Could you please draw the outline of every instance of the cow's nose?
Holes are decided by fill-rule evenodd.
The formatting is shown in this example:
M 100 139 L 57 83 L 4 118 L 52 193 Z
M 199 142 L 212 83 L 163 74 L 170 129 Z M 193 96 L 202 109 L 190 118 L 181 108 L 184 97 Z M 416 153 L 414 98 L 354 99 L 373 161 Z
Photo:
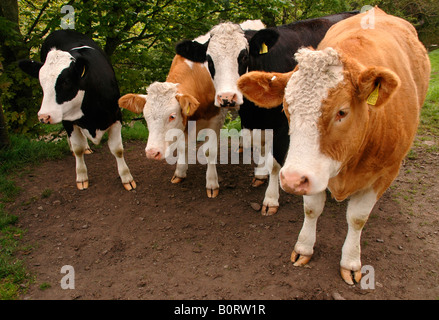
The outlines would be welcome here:
M 280 171 L 280 182 L 282 187 L 286 192 L 298 195 L 305 195 L 309 193 L 311 186 L 310 179 L 305 175 L 300 174 L 296 172 Z
M 152 149 L 146 149 L 146 155 L 148 159 L 161 160 L 162 158 L 162 154 L 159 149 L 154 148 L 150 148 Z
M 43 114 L 38 116 L 39 121 L 44 124 L 49 124 L 51 123 L 51 119 L 50 115 Z
M 223 107 L 233 107 L 236 105 L 237 101 L 238 98 L 236 93 L 228 92 L 224 93 L 222 93 L 217 95 L 217 100 L 220 106 Z

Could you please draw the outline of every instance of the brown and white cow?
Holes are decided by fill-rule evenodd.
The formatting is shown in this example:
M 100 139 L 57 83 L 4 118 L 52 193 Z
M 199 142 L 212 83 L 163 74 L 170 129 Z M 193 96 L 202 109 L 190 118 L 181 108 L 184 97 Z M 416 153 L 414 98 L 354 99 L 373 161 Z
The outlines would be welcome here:
M 143 113 L 149 130 L 149 135 L 146 150 L 147 158 L 159 160 L 164 159 L 169 142 L 166 141 L 166 133 L 173 129 L 178 129 L 185 133 L 185 145 L 187 154 L 188 140 L 188 121 L 196 121 L 196 133 L 192 136 L 197 136 L 199 131 L 206 128 L 214 129 L 216 138 L 220 137 L 219 132 L 224 122 L 227 110 L 214 107 L 215 90 L 209 73 L 205 64 L 192 62 L 176 54 L 173 60 L 166 82 L 155 82 L 149 86 L 147 95 L 131 94 L 124 95 L 119 101 L 119 106 L 136 113 Z M 208 198 L 215 198 L 219 192 L 219 186 L 214 155 L 209 155 L 214 161 L 207 161 L 206 184 Z M 187 158 L 183 163 L 178 163 L 171 183 L 179 183 L 185 179 L 188 166 Z
M 373 10 L 345 20 L 331 27 L 316 51 L 304 47 L 294 55 L 299 64 L 295 71 L 285 74 L 253 72 L 240 78 L 238 85 L 245 96 L 260 106 L 268 108 L 284 103 L 284 109 L 289 119 L 290 146 L 285 163 L 280 172 L 281 187 L 288 193 L 303 195 L 305 219 L 291 258 L 295 266 L 305 265 L 311 258 L 316 238 L 316 227 L 317 219 L 323 211 L 327 187 L 336 200 L 341 201 L 350 198 L 347 209 L 348 233 L 342 250 L 341 267 L 342 278 L 349 284 L 361 280 L 360 241 L 361 232 L 374 205 L 397 176 L 403 159 L 411 147 L 417 130 L 420 111 L 428 89 L 430 66 L 428 55 L 413 26 L 405 20 L 389 15 L 375 6 Z M 363 23 L 372 13 L 374 20 L 373 26 Z

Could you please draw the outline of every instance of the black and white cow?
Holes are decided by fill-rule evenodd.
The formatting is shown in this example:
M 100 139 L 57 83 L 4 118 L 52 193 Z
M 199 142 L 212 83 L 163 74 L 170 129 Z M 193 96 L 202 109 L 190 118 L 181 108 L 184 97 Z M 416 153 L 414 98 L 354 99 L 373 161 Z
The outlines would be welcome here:
M 100 143 L 101 139 L 105 132 L 108 132 L 108 144 L 110 150 L 117 160 L 118 171 L 125 189 L 131 190 L 136 188 L 136 184 L 124 159 L 121 132 L 122 113 L 117 103 L 120 95 L 118 86 L 112 66 L 109 60 L 101 49 L 92 39 L 73 30 L 60 30 L 52 33 L 44 41 L 41 50 L 41 62 L 26 60 L 22 60 L 18 63 L 21 69 L 32 76 L 39 78 L 43 93 L 42 105 L 38 113 L 39 121 L 46 124 L 62 123 L 68 134 L 70 146 L 76 158 L 76 176 L 77 186 L 79 190 L 87 189 L 89 185 L 86 165 L 84 161 L 84 154 L 88 146 L 87 138 L 96 144 Z
M 323 38 L 330 26 L 359 12 L 355 11 L 337 14 L 319 18 L 304 20 L 281 26 L 263 29 L 258 31 L 250 30 L 243 30 L 239 25 L 228 22 L 217 25 L 210 32 L 210 39 L 207 43 L 203 44 L 188 40 L 180 42 L 176 47 L 177 54 L 196 62 L 207 62 L 216 90 L 215 106 L 220 107 L 240 107 L 239 111 L 242 129 L 273 129 L 273 156 L 275 160 L 271 170 L 269 181 L 262 207 L 262 214 L 271 215 L 277 212 L 279 205 L 279 170 L 284 161 L 289 145 L 288 122 L 281 105 L 276 108 L 270 109 L 259 108 L 243 97 L 237 86 L 237 81 L 241 75 L 249 71 L 286 72 L 292 71 L 298 63 L 294 59 L 294 54 L 299 48 L 311 46 L 315 48 Z M 255 175 L 254 186 L 261 185 L 256 182 L 267 177 Z

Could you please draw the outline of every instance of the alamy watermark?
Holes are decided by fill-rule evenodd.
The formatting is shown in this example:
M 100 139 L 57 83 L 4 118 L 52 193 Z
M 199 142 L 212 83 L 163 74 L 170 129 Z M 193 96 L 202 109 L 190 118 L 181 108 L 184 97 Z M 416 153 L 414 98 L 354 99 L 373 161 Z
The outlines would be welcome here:
M 69 289 L 74 290 L 75 288 L 75 271 L 72 265 L 64 265 L 61 269 L 61 273 L 66 275 L 62 277 L 61 282 L 60 280 L 61 288 L 65 290 Z
M 75 29 L 75 11 L 72 5 L 63 5 L 61 9 L 61 13 L 66 15 L 64 15 L 61 19 L 61 22 L 60 27 L 63 29 Z
M 187 140 L 184 132 L 179 129 L 171 129 L 166 132 L 165 137 L 165 141 L 169 144 L 165 151 L 165 158 L 168 164 L 217 164 L 219 159 L 219 164 L 240 164 L 240 154 L 236 152 L 230 152 L 230 160 L 229 157 L 229 150 L 238 150 L 242 144 L 242 164 L 252 164 L 252 162 L 258 166 L 255 170 L 255 175 L 263 175 L 271 172 L 273 165 L 273 157 L 272 153 L 274 133 L 272 129 L 263 130 L 259 129 L 250 130 L 244 129 L 240 131 L 233 129 L 221 129 L 219 139 L 215 130 L 207 128 L 203 129 L 196 133 L 196 121 L 188 121 L 188 127 Z M 200 146 L 197 151 L 197 142 L 205 142 Z
M 360 283 L 360 285 L 361 289 L 366 290 L 368 289 L 373 290 L 375 289 L 375 271 L 373 267 L 369 265 L 363 265 L 361 269 L 362 277 Z
M 375 8 L 369 5 L 366 5 L 362 7 L 360 11 L 361 13 L 365 13 L 366 11 L 366 15 L 361 19 L 361 25 L 362 29 L 375 29 Z

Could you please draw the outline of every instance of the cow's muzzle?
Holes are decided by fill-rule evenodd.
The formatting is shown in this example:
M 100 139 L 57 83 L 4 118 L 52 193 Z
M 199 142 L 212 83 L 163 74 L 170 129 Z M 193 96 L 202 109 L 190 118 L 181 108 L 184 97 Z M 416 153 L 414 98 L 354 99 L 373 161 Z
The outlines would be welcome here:
M 51 124 L 52 122 L 51 116 L 46 114 L 43 114 L 38 116 L 39 122 L 43 123 L 44 124 Z
M 217 95 L 217 101 L 221 108 L 222 107 L 235 107 L 237 103 L 238 98 L 236 93 L 222 93 Z

